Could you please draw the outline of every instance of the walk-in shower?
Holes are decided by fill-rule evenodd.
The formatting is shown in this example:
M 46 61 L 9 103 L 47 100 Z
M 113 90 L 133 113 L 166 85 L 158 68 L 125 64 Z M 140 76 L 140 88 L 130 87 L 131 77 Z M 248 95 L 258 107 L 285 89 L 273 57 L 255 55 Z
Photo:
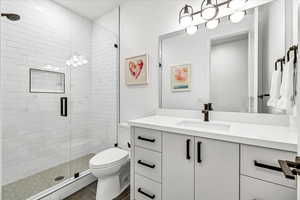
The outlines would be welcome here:
M 102 24 L 102 19 L 92 20 L 81 16 L 59 5 L 51 0 L 1 0 L 1 82 L 2 142 L 2 200 L 24 200 L 34 196 L 42 196 L 53 187 L 86 173 L 89 167 L 89 160 L 94 154 L 112 146 L 116 143 L 117 121 L 117 72 L 118 48 L 114 48 L 118 41 L 118 30 L 107 28 Z M 118 26 L 118 8 L 111 12 Z

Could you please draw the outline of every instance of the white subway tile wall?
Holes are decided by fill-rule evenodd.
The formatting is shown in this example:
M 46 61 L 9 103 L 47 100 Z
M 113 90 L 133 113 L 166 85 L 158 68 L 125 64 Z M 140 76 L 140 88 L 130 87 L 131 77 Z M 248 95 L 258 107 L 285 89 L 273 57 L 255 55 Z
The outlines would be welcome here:
M 117 127 L 117 106 L 118 102 L 117 89 L 118 80 L 117 78 L 118 50 L 114 46 L 118 40 L 118 31 L 116 31 L 116 27 L 112 28 L 110 26 L 118 21 L 118 9 L 114 9 L 108 16 L 108 19 L 104 17 L 94 21 L 92 35 L 92 70 L 91 99 L 91 118 L 90 125 L 92 136 L 92 145 L 98 147 L 97 151 L 103 150 L 105 148 L 110 147 L 112 143 L 116 143 Z M 103 74 L 100 77 L 99 74 Z M 100 132 L 102 134 L 96 134 Z
M 18 13 L 21 17 L 21 21 L 14 22 L 1 18 L 1 77 L 3 92 L 2 109 L 3 113 L 3 158 L 3 185 L 10 183 L 90 153 L 95 153 L 112 145 L 116 142 L 117 125 L 117 51 L 113 46 L 118 37 L 115 32 L 108 31 L 105 27 L 84 18 L 48 0 L 2 0 L 2 12 L 11 12 Z M 37 94 L 29 93 L 29 68 L 49 69 L 49 65 L 66 74 L 66 94 Z M 83 66 L 71 69 L 66 66 L 66 62 L 75 52 L 87 58 L 89 63 Z M 63 95 L 69 97 L 69 118 L 60 117 L 60 99 Z

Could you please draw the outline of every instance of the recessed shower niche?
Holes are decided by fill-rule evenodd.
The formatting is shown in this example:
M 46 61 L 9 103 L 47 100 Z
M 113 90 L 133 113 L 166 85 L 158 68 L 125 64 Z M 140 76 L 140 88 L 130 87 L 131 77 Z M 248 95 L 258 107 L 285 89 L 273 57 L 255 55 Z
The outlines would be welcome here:
M 30 93 L 65 93 L 65 74 L 60 72 L 43 70 L 41 69 L 35 69 L 31 68 L 29 74 L 29 89 Z

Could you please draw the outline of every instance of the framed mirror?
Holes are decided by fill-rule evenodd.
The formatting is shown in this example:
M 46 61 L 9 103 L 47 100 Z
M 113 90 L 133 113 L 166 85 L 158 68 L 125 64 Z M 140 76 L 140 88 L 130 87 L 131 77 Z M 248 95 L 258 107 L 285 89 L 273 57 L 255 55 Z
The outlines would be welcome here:
M 195 34 L 191 35 L 184 30 L 163 35 L 159 39 L 160 43 L 159 47 L 160 63 L 160 107 L 167 109 L 201 110 L 204 103 L 211 102 L 215 111 L 230 112 L 257 113 L 286 114 L 286 111 L 275 107 L 268 106 L 267 103 L 270 97 L 270 92 L 272 75 L 275 69 L 275 62 L 280 70 L 282 63 L 278 61 L 284 58 L 289 47 L 291 30 L 287 22 L 290 18 L 288 8 L 289 1 L 281 0 L 274 0 L 257 7 L 246 10 L 246 14 L 241 22 L 236 23 L 227 16 L 221 17 L 219 20 L 218 26 L 213 29 L 204 23 L 198 25 L 198 30 Z

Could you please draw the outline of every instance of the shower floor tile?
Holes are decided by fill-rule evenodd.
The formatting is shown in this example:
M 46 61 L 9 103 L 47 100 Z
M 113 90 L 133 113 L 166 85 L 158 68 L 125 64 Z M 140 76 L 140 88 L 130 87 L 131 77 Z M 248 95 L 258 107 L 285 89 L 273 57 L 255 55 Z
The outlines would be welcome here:
M 36 174 L 17 181 L 6 185 L 2 186 L 2 200 L 24 200 L 45 190 L 73 176 L 77 172 L 83 172 L 89 168 L 89 160 L 96 154 L 89 154 L 79 158 L 62 164 L 52 168 L 43 171 Z M 58 176 L 63 176 L 64 178 L 58 181 L 53 180 Z
M 79 191 L 75 193 L 69 197 L 63 200 L 96 200 L 96 199 L 97 181 L 93 183 Z M 117 198 L 113 199 L 114 200 L 129 200 L 130 198 L 129 193 L 130 195 L 130 188 L 128 187 L 124 192 L 120 194 Z

